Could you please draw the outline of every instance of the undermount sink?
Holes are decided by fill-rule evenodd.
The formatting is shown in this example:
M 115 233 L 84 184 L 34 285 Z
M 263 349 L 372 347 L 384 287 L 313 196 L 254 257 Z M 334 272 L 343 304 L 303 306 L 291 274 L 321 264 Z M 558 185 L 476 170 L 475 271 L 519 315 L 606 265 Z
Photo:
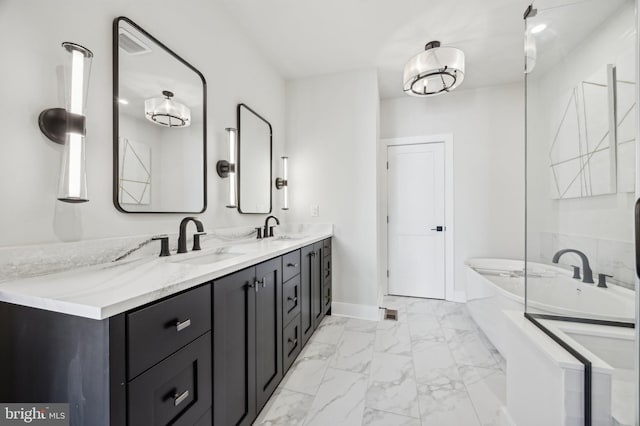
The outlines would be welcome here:
M 239 256 L 243 255 L 245 253 L 233 252 L 217 252 L 213 253 L 197 256 L 191 255 L 175 255 L 168 259 L 169 262 L 176 263 L 181 263 L 197 265 L 201 265 L 212 264 Z
M 308 236 L 305 234 L 289 233 L 291 234 L 284 234 L 276 236 L 276 239 L 281 240 L 298 240 L 306 238 Z

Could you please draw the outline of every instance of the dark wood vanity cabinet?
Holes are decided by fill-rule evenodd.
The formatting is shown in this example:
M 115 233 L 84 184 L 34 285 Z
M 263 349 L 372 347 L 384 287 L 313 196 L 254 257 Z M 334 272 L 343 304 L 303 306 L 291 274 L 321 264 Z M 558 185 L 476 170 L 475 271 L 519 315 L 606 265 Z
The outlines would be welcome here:
M 279 257 L 213 281 L 214 339 L 213 355 L 214 369 L 214 398 L 213 409 L 214 425 L 250 425 L 282 379 L 283 374 L 282 357 L 282 273 L 281 258 Z
M 324 316 L 331 311 L 331 243 L 329 239 L 302 248 L 182 292 L 101 321 L 0 302 L 0 402 L 31 402 L 70 403 L 71 426 L 133 426 L 155 424 L 237 426 L 251 425 Z
M 3 349 L 0 353 L 0 402 L 16 402 L 69 403 L 69 417 L 71 426 L 112 426 L 160 424 L 187 425 L 210 424 L 212 396 L 211 315 L 211 286 L 206 284 L 101 321 L 0 302 L 0 339 Z

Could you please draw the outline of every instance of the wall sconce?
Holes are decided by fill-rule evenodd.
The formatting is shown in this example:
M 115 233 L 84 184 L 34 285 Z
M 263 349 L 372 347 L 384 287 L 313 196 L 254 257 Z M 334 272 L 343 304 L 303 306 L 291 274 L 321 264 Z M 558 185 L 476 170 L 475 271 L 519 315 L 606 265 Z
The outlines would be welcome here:
M 85 159 L 85 146 L 86 124 L 85 110 L 90 70 L 93 53 L 84 47 L 74 43 L 65 42 L 61 45 L 69 54 L 69 58 L 64 68 L 66 95 L 66 109 L 60 108 L 52 108 L 42 111 L 38 119 L 39 126 L 44 135 L 54 142 L 65 145 L 63 156 L 58 193 L 58 200 L 71 203 L 80 203 L 89 201 L 87 194 Z
M 278 190 L 283 189 L 283 205 L 282 210 L 289 210 L 288 195 L 288 157 L 284 156 L 280 158 L 282 158 L 283 162 L 283 178 L 276 178 L 275 185 Z
M 237 208 L 236 193 L 236 157 L 237 135 L 237 129 L 233 128 L 225 128 L 229 136 L 229 160 L 219 160 L 216 164 L 216 171 L 221 178 L 229 178 L 229 189 L 228 202 L 226 207 L 231 208 Z

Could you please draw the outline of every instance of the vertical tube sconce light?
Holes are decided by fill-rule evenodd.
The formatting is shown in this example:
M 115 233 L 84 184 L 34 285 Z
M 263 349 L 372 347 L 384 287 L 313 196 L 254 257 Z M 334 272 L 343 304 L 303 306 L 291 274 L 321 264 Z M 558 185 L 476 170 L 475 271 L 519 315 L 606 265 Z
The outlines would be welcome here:
M 229 187 L 228 202 L 226 207 L 231 208 L 237 208 L 236 193 L 236 163 L 237 129 L 233 128 L 226 128 L 229 138 L 229 160 L 219 160 L 216 164 L 216 171 L 221 178 L 229 178 Z
M 84 47 L 74 43 L 64 42 L 61 46 L 70 54 L 64 68 L 66 96 L 66 109 L 58 108 L 52 108 L 42 111 L 38 120 L 41 131 L 51 140 L 60 144 L 64 144 L 64 151 L 58 193 L 58 200 L 71 203 L 88 202 L 85 161 L 85 148 L 86 120 L 85 111 L 91 63 L 94 54 Z
M 288 189 L 288 157 L 284 156 L 280 158 L 282 158 L 283 162 L 283 178 L 276 178 L 276 187 L 278 190 L 283 189 L 283 205 L 282 210 L 289 210 Z

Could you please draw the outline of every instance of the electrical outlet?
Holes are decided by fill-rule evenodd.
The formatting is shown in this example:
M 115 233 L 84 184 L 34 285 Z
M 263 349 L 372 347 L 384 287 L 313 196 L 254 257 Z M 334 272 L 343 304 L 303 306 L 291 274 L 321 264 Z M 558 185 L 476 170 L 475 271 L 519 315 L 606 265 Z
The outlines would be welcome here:
M 311 213 L 311 217 L 319 217 L 319 205 L 311 205 L 310 208 Z

